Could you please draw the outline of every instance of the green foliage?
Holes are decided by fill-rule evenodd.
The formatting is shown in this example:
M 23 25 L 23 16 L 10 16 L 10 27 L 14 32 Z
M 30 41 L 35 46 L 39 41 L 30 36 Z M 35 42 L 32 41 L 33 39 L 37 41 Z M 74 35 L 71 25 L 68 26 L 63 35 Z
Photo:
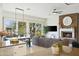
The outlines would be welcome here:
M 21 35 L 27 34 L 26 33 L 26 23 L 24 22 L 18 22 L 18 34 Z

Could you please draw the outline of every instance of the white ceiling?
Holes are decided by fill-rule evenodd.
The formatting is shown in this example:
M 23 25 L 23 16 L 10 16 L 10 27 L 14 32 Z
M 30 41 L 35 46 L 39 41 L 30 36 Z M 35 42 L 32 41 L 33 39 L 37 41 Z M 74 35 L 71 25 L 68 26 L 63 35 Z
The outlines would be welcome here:
M 63 3 L 3 3 L 3 8 L 4 10 L 11 11 L 15 12 L 15 8 L 20 8 L 20 9 L 24 9 L 24 13 L 28 15 L 31 15 L 31 16 L 37 16 L 37 17 L 47 18 L 49 16 L 50 16 L 49 13 L 51 13 L 53 9 L 55 9 L 56 8 L 58 11 L 63 11 L 62 14 L 68 14 L 68 13 L 79 13 L 79 3 L 71 3 L 70 5 L 67 5 Z M 30 8 L 30 10 L 27 10 L 27 8 Z M 52 14 L 51 15 L 52 15 Z

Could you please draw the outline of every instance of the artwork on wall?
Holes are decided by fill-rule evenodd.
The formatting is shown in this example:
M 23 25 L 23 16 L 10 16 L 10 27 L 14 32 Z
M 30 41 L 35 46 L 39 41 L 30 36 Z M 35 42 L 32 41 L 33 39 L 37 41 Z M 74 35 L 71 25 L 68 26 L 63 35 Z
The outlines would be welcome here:
M 36 29 L 35 33 L 36 32 L 35 34 L 39 36 L 41 35 L 41 24 L 36 24 L 35 29 Z
M 30 35 L 31 37 L 35 35 L 35 23 L 29 23 Z
M 38 24 L 34 23 L 30 23 L 29 25 L 31 37 L 35 35 L 36 35 L 40 36 L 41 34 L 41 24 L 36 23 Z
M 9 32 L 14 33 L 16 29 L 16 21 L 14 20 L 8 19 L 4 19 L 3 22 L 4 23 L 3 26 L 5 31 Z
M 26 22 L 18 22 L 18 35 L 22 35 L 26 34 Z

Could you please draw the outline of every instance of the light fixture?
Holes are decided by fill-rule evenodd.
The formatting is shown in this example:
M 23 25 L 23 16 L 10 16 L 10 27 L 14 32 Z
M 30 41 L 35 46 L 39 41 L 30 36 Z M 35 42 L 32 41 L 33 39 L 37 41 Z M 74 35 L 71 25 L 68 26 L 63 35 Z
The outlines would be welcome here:
M 20 8 L 15 8 L 15 18 L 16 20 L 19 16 L 19 14 L 23 14 L 20 16 L 24 21 L 24 10 Z
M 54 13 L 52 14 L 56 14 L 58 13 Z

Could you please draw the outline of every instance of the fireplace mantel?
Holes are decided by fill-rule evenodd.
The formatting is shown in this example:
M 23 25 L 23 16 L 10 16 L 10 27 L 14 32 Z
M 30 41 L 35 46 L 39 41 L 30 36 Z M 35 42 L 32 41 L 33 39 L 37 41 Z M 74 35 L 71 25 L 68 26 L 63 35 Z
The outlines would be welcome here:
M 60 28 L 60 38 L 63 39 L 74 39 L 75 37 L 74 32 L 74 28 Z

